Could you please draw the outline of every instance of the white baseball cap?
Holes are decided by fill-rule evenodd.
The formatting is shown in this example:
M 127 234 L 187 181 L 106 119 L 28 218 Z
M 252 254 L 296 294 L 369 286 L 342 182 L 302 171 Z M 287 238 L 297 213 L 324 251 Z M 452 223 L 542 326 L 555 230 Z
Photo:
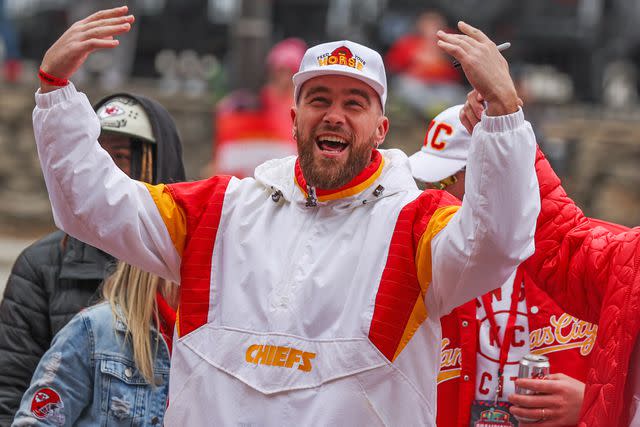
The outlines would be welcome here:
M 155 140 L 150 122 L 147 113 L 139 102 L 133 98 L 121 96 L 117 96 L 108 100 L 97 109 L 96 113 L 99 119 L 102 130 L 142 139 L 151 142 L 155 142 Z
M 460 121 L 459 115 L 462 105 L 456 105 L 445 110 L 435 117 L 430 123 L 421 149 L 409 157 L 412 174 L 415 179 L 429 183 L 437 182 L 453 175 L 466 165 L 471 140 L 471 136 Z
M 294 90 L 294 98 L 297 102 L 300 89 L 307 80 L 322 75 L 341 75 L 355 78 L 364 82 L 374 89 L 380 97 L 380 101 L 384 112 L 387 93 L 387 86 L 386 75 L 383 60 L 379 53 L 367 47 L 351 41 L 343 40 L 316 45 L 308 49 L 305 53 L 298 72 L 293 76 Z

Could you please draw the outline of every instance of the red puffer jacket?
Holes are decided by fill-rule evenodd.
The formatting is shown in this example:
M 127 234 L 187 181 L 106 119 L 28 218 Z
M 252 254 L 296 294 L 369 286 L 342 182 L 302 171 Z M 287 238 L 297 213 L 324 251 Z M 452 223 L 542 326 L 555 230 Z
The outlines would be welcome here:
M 640 226 L 626 231 L 622 226 L 617 234 L 606 229 L 597 222 L 589 220 L 566 194 L 542 152 L 538 151 L 536 162 L 542 203 L 536 234 L 536 253 L 524 263 L 525 269 L 562 308 L 571 314 L 585 320 L 598 323 L 599 327 L 597 340 L 591 355 L 592 364 L 588 372 L 580 426 L 597 427 L 627 426 L 631 390 L 625 391 L 631 353 L 640 328 Z

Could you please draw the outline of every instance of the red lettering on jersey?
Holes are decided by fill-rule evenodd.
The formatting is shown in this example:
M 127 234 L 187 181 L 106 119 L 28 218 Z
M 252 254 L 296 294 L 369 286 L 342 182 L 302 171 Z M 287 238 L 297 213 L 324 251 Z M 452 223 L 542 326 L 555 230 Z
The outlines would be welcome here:
M 490 381 L 492 380 L 492 375 L 487 372 L 483 372 L 481 378 L 479 390 L 480 393 L 484 395 L 488 395 L 490 391 L 485 385 L 485 380 Z
M 498 324 L 494 331 L 493 327 L 489 329 L 489 332 L 490 346 L 494 347 L 498 347 L 500 345 L 497 343 L 501 342 L 499 340 L 500 328 L 502 327 Z
M 515 325 L 514 328 L 514 332 L 512 340 L 512 347 L 523 347 L 525 344 L 525 340 L 521 339 L 523 338 L 517 339 L 518 333 L 522 333 L 526 332 L 524 326 L 520 325 Z

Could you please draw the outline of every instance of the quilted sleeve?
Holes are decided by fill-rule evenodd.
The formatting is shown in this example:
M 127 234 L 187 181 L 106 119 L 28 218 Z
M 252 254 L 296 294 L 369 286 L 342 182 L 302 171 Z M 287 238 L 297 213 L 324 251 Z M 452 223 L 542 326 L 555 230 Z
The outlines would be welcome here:
M 536 157 L 536 170 L 540 186 L 541 212 L 538 219 L 535 237 L 536 245 L 535 254 L 525 262 L 524 266 L 539 286 L 543 288 L 562 308 L 572 315 L 591 322 L 598 322 L 602 302 L 608 284 L 620 281 L 632 280 L 632 275 L 625 273 L 628 268 L 635 267 L 634 260 L 638 255 L 640 227 L 620 233 L 620 227 L 605 227 L 603 222 L 589 220 L 567 195 L 561 185 L 560 179 L 556 175 L 542 152 L 539 148 Z
M 38 256 L 41 245 L 34 245 L 25 250 L 17 259 L 7 282 L 2 302 L 0 306 L 0 425 L 9 425 L 18 408 L 22 396 L 26 389 L 40 359 L 49 346 L 51 338 L 48 314 L 48 302 L 41 271 L 39 267 L 43 260 Z

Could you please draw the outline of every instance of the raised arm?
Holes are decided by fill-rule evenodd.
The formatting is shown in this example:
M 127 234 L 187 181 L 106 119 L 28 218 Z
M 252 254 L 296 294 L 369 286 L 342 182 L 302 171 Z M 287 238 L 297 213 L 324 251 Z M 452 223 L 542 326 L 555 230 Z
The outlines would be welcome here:
M 497 49 L 495 44 L 480 31 L 461 22 L 458 27 L 464 34 L 439 33 L 441 47 L 460 62 L 470 83 L 485 97 L 489 106 L 480 123 L 473 132 L 466 173 L 466 191 L 462 206 L 440 233 L 435 236 L 431 244 L 433 256 L 433 282 L 427 297 L 428 304 L 435 306 L 440 314 L 445 314 L 455 307 L 502 285 L 522 261 L 534 252 L 533 235 L 539 208 L 538 185 L 534 170 L 535 138 L 530 125 L 526 122 L 505 60 Z
M 542 288 L 567 312 L 579 318 L 592 322 L 597 322 L 600 316 L 601 305 L 612 270 L 615 266 L 632 265 L 634 257 L 640 256 L 640 228 L 632 229 L 585 217 L 581 210 L 567 195 L 562 187 L 561 182 L 538 147 L 535 166 L 538 179 L 541 204 L 541 211 L 537 222 L 535 238 L 536 248 L 534 255 L 525 262 L 524 266 L 537 283 Z M 484 109 L 482 96 L 474 90 L 469 95 L 461 114 L 461 119 L 469 131 L 474 129 L 483 113 Z M 629 280 L 633 276 L 623 274 L 618 277 Z
M 180 253 L 174 245 L 147 185 L 131 179 L 116 166 L 107 152 L 102 149 L 97 141 L 100 131 L 99 122 L 87 98 L 70 85 L 45 94 L 36 94 L 36 107 L 33 114 L 34 129 L 39 157 L 53 210 L 55 224 L 69 234 L 122 260 L 179 283 Z
M 175 282 L 179 282 L 180 250 L 173 242 L 181 241 L 181 236 L 171 235 L 167 228 L 165 211 L 160 215 L 157 197 L 151 195 L 148 185 L 132 180 L 117 168 L 110 157 L 97 142 L 100 132 L 99 122 L 86 96 L 77 92 L 72 84 L 60 87 L 42 83 L 40 90 L 36 95 L 36 107 L 33 113 L 34 129 L 39 156 L 57 225 L 71 235 L 105 251 L 120 259 Z M 59 79 L 68 79 L 94 50 L 118 46 L 113 37 L 129 30 L 134 18 L 126 15 L 126 6 L 96 13 L 72 25 L 48 50 L 40 68 Z M 164 203 L 174 221 L 185 222 L 177 206 Z M 161 189 L 153 194 L 164 194 Z

